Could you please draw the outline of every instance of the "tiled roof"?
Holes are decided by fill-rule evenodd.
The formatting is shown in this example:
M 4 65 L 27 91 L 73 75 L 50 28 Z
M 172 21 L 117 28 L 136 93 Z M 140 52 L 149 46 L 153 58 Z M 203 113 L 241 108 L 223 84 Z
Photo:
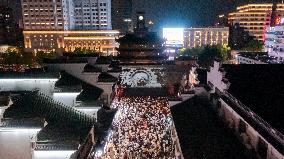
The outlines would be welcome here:
M 27 118 L 43 118 L 48 122 L 48 127 L 44 128 L 39 134 L 38 139 L 40 141 L 55 141 L 53 142 L 59 141 L 64 143 L 66 141 L 76 141 L 80 142 L 84 140 L 86 133 L 90 131 L 91 127 L 96 124 L 95 120 L 96 120 L 93 116 L 87 115 L 71 107 L 67 106 L 55 101 L 51 98 L 41 93 L 37 92 L 30 92 L 32 93 L 27 93 L 21 96 L 21 97 L 14 101 L 13 105 L 6 109 L 4 114 L 4 118 L 10 118 L 19 120 Z
M 98 82 L 117 82 L 118 79 L 115 77 L 107 73 L 104 72 L 100 74 L 98 78 Z
M 40 128 L 44 126 L 44 119 L 42 118 L 27 118 L 15 119 L 9 118 L 5 118 L 3 119 L 2 119 L 0 124 L 0 128 Z
M 102 69 L 98 67 L 88 64 L 84 67 L 84 72 L 91 73 L 89 72 L 98 73 L 102 72 Z

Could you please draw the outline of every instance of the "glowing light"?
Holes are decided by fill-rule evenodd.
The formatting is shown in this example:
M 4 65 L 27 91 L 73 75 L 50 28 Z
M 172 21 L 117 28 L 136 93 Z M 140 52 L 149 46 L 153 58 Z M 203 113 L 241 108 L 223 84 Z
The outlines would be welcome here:
M 48 159 L 52 158 L 53 159 L 66 158 L 70 158 L 70 156 L 76 151 L 74 150 L 70 150 L 66 151 L 34 151 L 34 158 L 44 158 Z
M 184 40 L 184 28 L 163 28 L 163 39 L 164 37 L 167 41 L 166 42 L 166 44 L 182 44 L 183 46 Z
M 282 20 L 281 17 L 277 17 L 275 20 L 275 24 L 277 25 L 281 24 Z
M 57 96 L 77 96 L 81 93 L 79 92 L 75 92 L 77 93 L 55 93 L 52 95 Z
M 24 34 L 98 34 L 102 33 L 109 34 L 117 34 L 121 33 L 117 30 L 85 30 L 83 31 L 23 31 Z
M 31 133 L 36 133 L 40 131 L 42 129 L 40 128 L 34 128 L 30 129 L 26 128 L 0 128 L 0 132 L 15 132 L 28 133 L 26 132 Z
M 55 82 L 59 79 L 39 79 L 41 78 L 36 79 L 24 78 L 20 79 L 1 79 L 1 82 L 8 82 L 15 81 L 16 82 L 25 80 L 23 81 L 33 81 L 37 80 L 46 81 L 50 81 Z
M 65 40 L 95 40 L 93 39 L 98 40 L 111 40 L 115 39 L 115 37 L 103 36 L 90 36 L 86 37 L 64 37 Z
M 96 155 L 95 153 L 95 157 L 101 157 L 103 153 L 103 151 L 101 150 L 97 150 Z

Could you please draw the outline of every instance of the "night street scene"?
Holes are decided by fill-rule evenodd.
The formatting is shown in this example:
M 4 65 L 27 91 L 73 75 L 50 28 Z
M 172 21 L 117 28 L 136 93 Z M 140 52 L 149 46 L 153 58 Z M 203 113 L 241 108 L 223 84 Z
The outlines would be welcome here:
M 0 159 L 284 159 L 284 0 L 279 0 L 0 0 Z

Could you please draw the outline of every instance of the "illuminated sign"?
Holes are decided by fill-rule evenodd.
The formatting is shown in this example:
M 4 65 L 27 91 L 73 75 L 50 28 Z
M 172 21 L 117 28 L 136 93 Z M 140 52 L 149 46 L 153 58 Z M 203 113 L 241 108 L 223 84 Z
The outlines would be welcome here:
M 184 41 L 184 28 L 163 28 L 163 38 L 167 39 L 166 40 L 166 44 L 169 45 L 182 45 L 183 47 Z
M 282 21 L 281 17 L 277 17 L 275 20 L 275 24 L 278 25 L 280 25 Z
M 284 17 L 281 18 L 281 23 L 279 24 L 284 24 Z

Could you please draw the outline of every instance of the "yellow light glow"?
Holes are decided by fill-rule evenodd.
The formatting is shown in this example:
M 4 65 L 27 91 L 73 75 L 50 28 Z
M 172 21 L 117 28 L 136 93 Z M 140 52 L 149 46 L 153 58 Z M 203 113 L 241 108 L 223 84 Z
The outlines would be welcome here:
M 80 37 L 64 37 L 65 40 L 114 40 L 115 38 L 116 37 L 102 36 L 88 36 L 84 37 L 82 36 Z
M 121 33 L 117 30 L 87 30 L 81 31 L 82 30 L 78 31 L 23 31 L 24 34 L 118 34 Z

